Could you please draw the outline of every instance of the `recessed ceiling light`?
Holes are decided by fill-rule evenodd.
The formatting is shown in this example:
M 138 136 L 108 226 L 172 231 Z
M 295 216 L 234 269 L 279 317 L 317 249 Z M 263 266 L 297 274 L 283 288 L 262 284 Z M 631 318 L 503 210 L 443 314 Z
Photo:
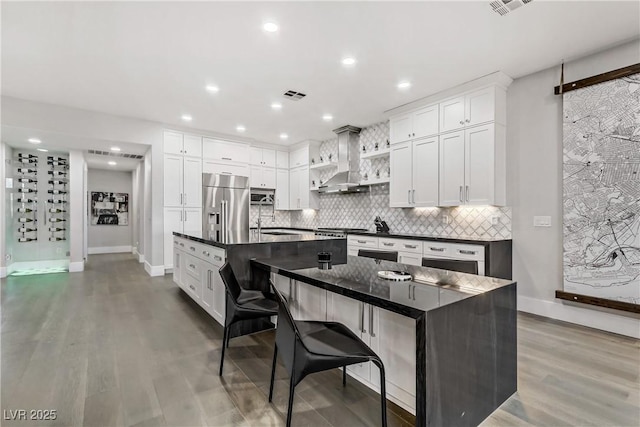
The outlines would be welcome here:
M 115 152 L 119 152 L 122 150 L 119 147 L 115 146 L 114 146 L 110 148 L 112 152 L 113 151 Z
M 219 88 L 217 86 L 213 85 L 207 85 L 206 88 L 207 91 L 212 93 L 216 93 L 219 92 Z
M 280 135 L 280 139 L 286 140 L 287 138 L 288 140 L 288 134 L 284 133 L 281 133 Z
M 268 32 L 274 32 L 278 31 L 278 25 L 272 22 L 268 22 L 263 25 L 263 29 Z
M 48 150 L 43 148 L 38 148 L 37 151 L 44 152 L 48 152 Z
M 191 116 L 187 114 L 183 114 L 181 117 L 182 120 L 185 121 L 189 122 L 192 121 L 192 116 Z
M 347 57 L 343 59 L 342 60 L 342 64 L 346 66 L 350 66 L 355 65 L 356 61 L 356 59 L 352 57 Z
M 408 81 L 403 81 L 397 84 L 398 89 L 406 89 L 410 87 L 411 85 L 412 84 Z
M 333 120 L 333 116 L 329 114 L 326 114 L 322 116 L 322 119 L 325 121 L 329 121 Z
M 245 126 L 241 125 L 237 125 L 239 126 L 236 126 L 236 130 L 239 132 L 245 132 L 246 129 Z
M 29 138 L 28 141 L 29 142 L 33 144 L 40 144 L 42 141 L 40 139 L 36 138 Z
M 114 161 L 110 161 L 109 160 L 108 165 L 113 166 L 117 165 L 118 164 Z
M 282 104 L 274 102 L 274 103 L 271 104 L 271 108 L 275 110 L 279 110 L 282 109 Z

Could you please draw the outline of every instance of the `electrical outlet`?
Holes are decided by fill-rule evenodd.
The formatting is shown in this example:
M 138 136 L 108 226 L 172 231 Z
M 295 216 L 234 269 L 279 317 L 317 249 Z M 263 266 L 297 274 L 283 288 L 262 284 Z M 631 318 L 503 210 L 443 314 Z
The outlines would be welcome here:
M 442 218 L 442 222 L 445 224 L 449 224 L 450 222 L 450 217 L 447 215 L 443 215 Z
M 533 223 L 534 227 L 551 227 L 551 217 L 549 216 L 534 216 Z
M 500 222 L 500 216 L 496 215 L 495 215 L 491 217 L 491 224 L 494 225 L 498 225 Z

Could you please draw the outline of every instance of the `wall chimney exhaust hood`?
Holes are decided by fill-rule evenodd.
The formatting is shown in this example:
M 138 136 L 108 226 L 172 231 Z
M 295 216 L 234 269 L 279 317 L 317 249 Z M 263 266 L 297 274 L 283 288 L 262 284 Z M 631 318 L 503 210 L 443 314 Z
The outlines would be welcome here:
M 362 128 L 347 125 L 334 130 L 338 137 L 338 169 L 336 174 L 328 180 L 325 184 L 320 186 L 318 190 L 320 194 L 333 193 L 338 193 L 343 194 L 369 192 L 369 187 L 364 185 L 360 185 L 360 178 L 359 134 Z

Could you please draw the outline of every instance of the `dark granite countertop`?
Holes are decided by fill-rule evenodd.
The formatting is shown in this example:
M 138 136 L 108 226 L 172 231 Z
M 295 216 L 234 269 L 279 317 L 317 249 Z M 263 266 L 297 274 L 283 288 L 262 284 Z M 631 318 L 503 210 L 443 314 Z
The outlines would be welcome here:
M 234 245 L 265 243 L 288 242 L 295 242 L 321 240 L 331 240 L 340 239 L 340 238 L 328 236 L 318 236 L 311 234 L 278 235 L 259 234 L 253 231 L 249 233 L 249 238 L 229 243 L 222 243 L 189 235 L 184 234 L 177 232 L 173 232 L 174 235 L 183 238 L 197 242 L 222 248 Z
M 252 266 L 259 268 L 368 303 L 411 317 L 416 318 L 430 310 L 513 284 L 512 281 L 424 267 L 413 266 L 386 261 L 378 261 L 365 257 L 347 256 L 347 264 L 334 264 L 331 270 L 318 270 L 316 257 L 298 257 L 259 259 L 252 259 Z M 379 270 L 396 270 L 410 273 L 414 278 L 410 281 L 400 282 L 381 279 L 376 275 Z
M 452 237 L 445 237 L 410 234 L 382 233 L 368 231 L 366 232 L 349 232 L 348 235 L 362 235 L 376 237 L 396 238 L 401 239 L 407 239 L 425 241 L 438 241 L 454 243 L 475 244 L 479 244 L 488 245 L 489 243 L 503 241 L 511 241 L 511 239 L 495 238 L 478 238 L 469 236 L 456 238 Z

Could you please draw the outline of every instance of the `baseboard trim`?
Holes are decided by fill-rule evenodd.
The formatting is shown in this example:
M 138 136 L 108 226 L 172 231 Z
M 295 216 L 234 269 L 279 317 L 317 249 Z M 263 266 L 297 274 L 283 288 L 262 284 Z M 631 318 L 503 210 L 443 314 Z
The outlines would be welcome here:
M 6 267 L 6 276 L 10 275 L 15 271 L 32 269 L 47 268 L 63 268 L 68 269 L 70 264 L 68 259 L 61 259 L 57 260 L 46 260 L 30 261 L 14 262 Z
M 584 307 L 568 302 L 542 300 L 524 296 L 518 296 L 518 310 L 521 311 L 555 319 L 588 327 L 640 339 L 640 317 L 632 314 L 627 314 L 621 315 L 608 310 Z
M 160 265 L 161 266 L 153 266 L 145 260 L 144 265 L 145 270 L 151 277 L 162 276 L 165 274 L 164 270 L 164 266 Z
M 138 253 L 138 259 L 139 263 L 144 263 L 145 261 L 145 259 L 144 254 Z
M 132 252 L 132 245 L 122 246 L 100 247 L 88 247 L 88 254 L 98 254 L 119 253 L 123 253 Z
M 79 261 L 77 262 L 70 262 L 69 265 L 69 272 L 80 272 L 84 271 L 84 261 Z

